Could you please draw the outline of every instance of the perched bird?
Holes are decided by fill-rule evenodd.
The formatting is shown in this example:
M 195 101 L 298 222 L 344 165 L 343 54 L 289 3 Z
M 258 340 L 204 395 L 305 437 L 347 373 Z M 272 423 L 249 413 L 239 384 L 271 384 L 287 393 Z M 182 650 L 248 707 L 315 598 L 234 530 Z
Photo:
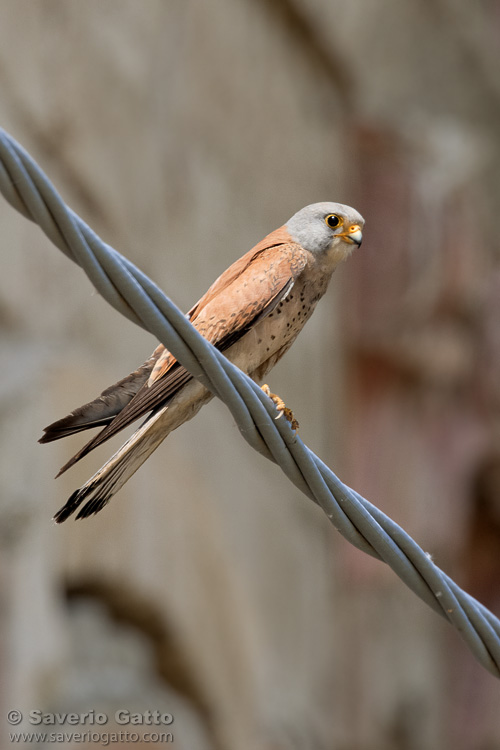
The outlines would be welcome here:
M 361 243 L 364 220 L 356 210 L 341 204 L 327 202 L 310 205 L 300 210 L 283 226 L 268 235 L 252 249 L 228 268 L 212 285 L 187 316 L 200 333 L 257 382 L 261 381 L 291 346 L 326 290 L 333 271 Z M 143 423 L 122 446 L 82 487 L 75 491 L 54 518 L 59 524 L 80 508 L 77 518 L 87 517 L 100 511 L 161 443 L 169 433 L 194 416 L 212 396 L 173 356 L 163 345 L 159 345 L 148 360 L 137 370 L 104 391 L 100 396 L 47 427 L 39 443 L 50 442 L 93 427 L 103 427 L 61 470 L 58 476 L 96 447 L 139 418 L 147 415 Z M 285 409 L 283 402 L 263 386 L 281 411 Z

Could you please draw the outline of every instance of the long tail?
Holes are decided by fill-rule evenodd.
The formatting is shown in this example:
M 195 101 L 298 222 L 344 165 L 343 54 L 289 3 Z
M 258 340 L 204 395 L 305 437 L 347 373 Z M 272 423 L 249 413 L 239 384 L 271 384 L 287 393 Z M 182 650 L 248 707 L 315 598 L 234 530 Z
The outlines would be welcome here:
M 169 431 L 161 428 L 156 424 L 169 407 L 163 407 L 154 413 L 92 477 L 80 488 L 73 493 L 66 503 L 54 516 L 54 520 L 58 523 L 62 523 L 70 516 L 84 503 L 76 518 L 85 518 L 97 513 L 103 508 L 116 493 L 141 466 L 167 436 Z

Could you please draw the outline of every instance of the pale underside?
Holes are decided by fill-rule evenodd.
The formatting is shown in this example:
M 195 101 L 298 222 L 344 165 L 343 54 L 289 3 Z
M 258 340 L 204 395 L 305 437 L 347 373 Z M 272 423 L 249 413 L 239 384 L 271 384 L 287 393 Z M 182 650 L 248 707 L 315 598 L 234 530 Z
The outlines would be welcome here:
M 109 460 L 81 489 L 76 491 L 56 517 L 59 522 L 66 519 L 81 503 L 83 498 L 87 501 L 78 517 L 85 517 L 99 511 L 106 503 L 125 483 L 173 430 L 196 415 L 202 406 L 212 399 L 212 394 L 198 381 L 190 380 L 165 405 L 158 408 Z M 331 274 L 322 275 L 320 282 L 306 268 L 292 288 L 271 313 L 259 322 L 238 341 L 226 350 L 225 354 L 232 362 L 259 383 L 290 347 L 312 313 L 318 301 L 325 291 Z

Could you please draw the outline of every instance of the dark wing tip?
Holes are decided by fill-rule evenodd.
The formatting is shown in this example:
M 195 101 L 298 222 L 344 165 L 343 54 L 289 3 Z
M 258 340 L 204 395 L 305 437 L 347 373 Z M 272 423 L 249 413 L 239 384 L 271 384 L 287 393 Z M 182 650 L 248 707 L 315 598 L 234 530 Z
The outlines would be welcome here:
M 66 437 L 76 431 L 71 429 L 67 426 L 70 420 L 69 416 L 65 418 L 57 421 L 48 426 L 43 429 L 43 434 L 38 441 L 40 443 L 48 443 Z
M 107 504 L 109 502 L 110 496 L 103 496 L 94 498 L 85 504 L 78 514 L 75 520 L 86 518 L 96 514 L 104 508 Z
M 108 417 L 85 422 L 80 421 L 72 414 L 64 418 L 55 422 L 43 429 L 44 434 L 39 438 L 38 442 L 42 444 L 52 442 L 81 432 L 88 429 L 108 426 L 114 417 Z
M 75 520 L 89 517 L 99 512 L 107 505 L 113 494 L 113 485 L 109 486 L 107 483 L 100 487 L 98 483 L 94 481 L 76 490 L 70 497 L 64 506 L 54 515 L 53 520 L 58 524 L 62 523 L 75 513 L 82 503 L 87 500 L 77 515 Z M 95 496 L 89 498 L 95 491 Z
M 58 478 L 88 453 L 91 449 L 87 444 L 78 452 L 64 464 L 55 476 L 56 480 Z
M 64 506 L 54 515 L 53 520 L 58 524 L 62 523 L 70 517 L 76 510 L 83 501 L 85 492 L 83 494 L 80 488 L 72 494 Z

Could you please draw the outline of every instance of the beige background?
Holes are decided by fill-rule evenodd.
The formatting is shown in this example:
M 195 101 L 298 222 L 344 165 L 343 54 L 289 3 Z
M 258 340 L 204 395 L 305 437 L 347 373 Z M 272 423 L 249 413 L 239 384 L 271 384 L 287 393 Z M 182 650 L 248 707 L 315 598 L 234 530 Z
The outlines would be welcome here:
M 305 204 L 333 199 L 357 206 L 367 220 L 364 247 L 335 276 L 331 289 L 296 345 L 272 374 L 270 384 L 297 413 L 303 440 L 349 483 L 401 523 L 450 575 L 500 614 L 499 294 L 498 239 L 500 84 L 498 53 L 500 18 L 499 4 L 376 0 L 310 0 L 138 1 L 2 0 L 0 11 L 0 122 L 41 164 L 69 204 L 107 241 L 136 262 L 185 310 L 226 266 Z M 96 295 L 82 273 L 49 244 L 40 231 L 2 202 L 0 298 L 1 376 L 0 520 L 2 717 L 9 708 L 109 713 L 160 708 L 174 715 L 172 730 L 178 750 L 419 750 L 500 748 L 499 683 L 476 664 L 457 634 L 408 592 L 389 569 L 347 546 L 321 513 L 274 467 L 248 448 L 221 402 L 211 404 L 167 441 L 101 515 L 55 528 L 50 517 L 120 442 L 107 445 L 55 483 L 52 476 L 81 444 L 80 438 L 42 447 L 36 441 L 45 425 L 86 401 L 144 360 L 156 342 L 119 316 Z

